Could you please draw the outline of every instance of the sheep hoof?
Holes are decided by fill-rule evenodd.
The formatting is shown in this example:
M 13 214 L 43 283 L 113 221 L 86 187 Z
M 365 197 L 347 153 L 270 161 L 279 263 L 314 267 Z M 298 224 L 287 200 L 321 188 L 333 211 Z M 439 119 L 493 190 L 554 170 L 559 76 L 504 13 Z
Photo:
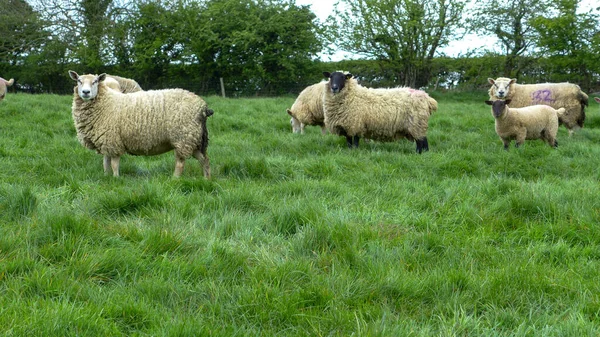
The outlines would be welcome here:
M 427 151 L 429 150 L 427 138 L 426 137 L 420 140 L 415 140 L 416 146 L 416 151 L 419 155 L 420 154 L 425 151 Z

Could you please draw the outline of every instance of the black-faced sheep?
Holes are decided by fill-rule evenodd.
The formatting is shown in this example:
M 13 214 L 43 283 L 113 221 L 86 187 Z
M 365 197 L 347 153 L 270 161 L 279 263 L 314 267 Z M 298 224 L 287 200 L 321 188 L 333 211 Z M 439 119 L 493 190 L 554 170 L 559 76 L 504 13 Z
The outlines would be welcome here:
M 305 125 L 317 125 L 321 127 L 322 134 L 325 134 L 326 131 L 324 123 L 323 102 L 323 98 L 327 82 L 325 81 L 306 87 L 299 95 L 290 109 L 287 109 L 287 113 L 292 117 L 290 122 L 294 133 L 299 133 L 304 134 L 304 129 Z
M 6 95 L 7 91 L 7 87 L 9 87 L 13 85 L 14 81 L 15 80 L 11 78 L 11 79 L 7 81 L 4 79 L 0 77 L 0 101 L 2 101 Z
M 207 117 L 213 114 L 203 99 L 192 93 L 181 89 L 174 89 L 150 91 L 142 91 L 126 94 L 110 89 L 104 83 L 107 74 L 79 76 L 75 71 L 69 71 L 70 77 L 77 82 L 74 92 L 72 112 L 78 139 L 82 145 L 104 155 L 104 169 L 107 174 L 112 166 L 113 175 L 118 177 L 120 157 L 126 153 L 136 155 L 155 155 L 174 150 L 176 159 L 174 176 L 179 177 L 183 171 L 185 159 L 192 155 L 200 161 L 206 178 L 210 177 L 209 159 L 207 154 L 208 134 L 206 123 Z
M 558 128 L 558 118 L 564 114 L 565 110 L 564 108 L 555 109 L 547 105 L 536 105 L 520 108 L 510 108 L 511 100 L 489 100 L 484 102 L 492 107 L 492 114 L 495 119 L 495 128 L 496 132 L 503 142 L 505 150 L 508 150 L 511 140 L 515 140 L 517 148 L 523 144 L 526 139 L 542 139 L 553 147 L 559 146 L 556 139 Z
M 329 79 L 325 90 L 324 103 L 325 124 L 331 133 L 346 137 L 348 147 L 358 147 L 360 137 L 383 141 L 392 141 L 403 138 L 416 142 L 416 151 L 420 153 L 429 149 L 427 138 L 428 121 L 431 114 L 437 110 L 437 102 L 423 91 L 407 88 L 379 89 L 371 89 L 360 86 L 352 74 L 340 72 L 323 72 L 324 76 Z
M 585 107 L 588 106 L 588 95 L 583 92 L 578 85 L 569 83 L 547 83 L 523 85 L 516 83 L 516 79 L 512 79 L 501 77 L 495 80 L 488 77 L 488 82 L 492 85 L 489 91 L 490 100 L 511 100 L 511 108 L 519 108 L 538 104 L 548 105 L 556 109 L 561 108 L 565 108 L 565 113 L 559 117 L 559 123 L 564 125 L 569 131 L 569 136 L 571 136 L 576 128 L 583 127 L 585 119 Z

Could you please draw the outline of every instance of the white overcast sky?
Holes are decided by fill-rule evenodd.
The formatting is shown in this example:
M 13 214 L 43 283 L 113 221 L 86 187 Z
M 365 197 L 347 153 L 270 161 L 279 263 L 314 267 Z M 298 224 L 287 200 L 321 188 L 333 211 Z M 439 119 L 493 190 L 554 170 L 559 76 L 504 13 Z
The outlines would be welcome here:
M 495 37 L 485 36 L 480 36 L 473 34 L 469 34 L 462 39 L 457 41 L 451 41 L 448 46 L 439 50 L 449 56 L 457 56 L 473 50 L 483 48 L 492 49 L 493 45 L 497 40 Z M 333 12 L 335 4 L 338 0 L 296 0 L 296 4 L 301 5 L 310 5 L 311 10 L 312 10 L 321 22 L 325 22 L 328 16 Z M 340 51 L 330 57 L 326 55 L 322 55 L 321 58 L 325 61 L 337 61 L 349 58 L 353 58 L 354 55 Z M 594 7 L 599 7 L 597 0 L 581 0 L 580 9 L 586 11 Z

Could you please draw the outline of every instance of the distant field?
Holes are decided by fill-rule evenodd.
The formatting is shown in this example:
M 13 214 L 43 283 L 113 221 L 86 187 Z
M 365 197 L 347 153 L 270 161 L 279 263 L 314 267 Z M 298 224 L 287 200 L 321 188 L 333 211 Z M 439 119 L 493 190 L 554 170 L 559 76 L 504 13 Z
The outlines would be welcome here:
M 525 147 L 504 152 L 483 94 L 434 94 L 440 109 L 430 118 L 429 152 L 417 156 L 414 143 L 404 140 L 394 143 L 362 143 L 357 151 L 347 149 L 343 138 L 331 135 L 321 136 L 318 127 L 308 127 L 305 135 L 292 134 L 285 110 L 294 102 L 294 97 L 241 99 L 205 98 L 215 113 L 208 121 L 212 180 L 204 180 L 198 161 L 189 159 L 182 178 L 173 180 L 174 153 L 153 157 L 122 157 L 120 178 L 104 176 L 101 156 L 80 146 L 71 119 L 71 96 L 9 94 L 0 105 L 0 334 L 8 336 L 531 336 L 598 336 L 600 327 L 600 105 L 591 100 L 585 127 L 569 139 L 563 126 L 559 130 L 557 150 L 539 141 L 527 141 Z

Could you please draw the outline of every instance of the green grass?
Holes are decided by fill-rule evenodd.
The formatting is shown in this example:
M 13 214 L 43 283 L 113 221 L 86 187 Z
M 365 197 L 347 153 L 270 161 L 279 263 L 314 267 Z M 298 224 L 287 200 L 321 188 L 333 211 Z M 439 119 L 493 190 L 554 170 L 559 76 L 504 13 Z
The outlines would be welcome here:
M 12 94 L 0 104 L 0 334 L 11 336 L 441 336 L 587 336 L 600 335 L 600 107 L 591 103 L 585 127 L 570 138 L 561 126 L 556 151 L 540 141 L 528 141 L 523 148 L 504 151 L 494 128 L 485 93 L 478 95 L 436 94 L 440 110 L 430 118 L 429 152 L 417 156 L 414 144 L 404 140 L 394 143 L 361 143 L 359 150 L 347 150 L 344 138 L 331 135 L 321 136 L 318 127 L 308 127 L 305 135 L 292 134 L 285 111 L 294 98 L 242 99 L 205 98 L 216 114 L 208 119 L 213 179 L 204 181 L 199 163 L 190 158 L 181 179 L 173 179 L 174 157 L 172 153 L 154 157 L 125 156 L 121 161 L 121 178 L 103 175 L 102 157 L 78 144 L 70 113 L 71 96 Z

